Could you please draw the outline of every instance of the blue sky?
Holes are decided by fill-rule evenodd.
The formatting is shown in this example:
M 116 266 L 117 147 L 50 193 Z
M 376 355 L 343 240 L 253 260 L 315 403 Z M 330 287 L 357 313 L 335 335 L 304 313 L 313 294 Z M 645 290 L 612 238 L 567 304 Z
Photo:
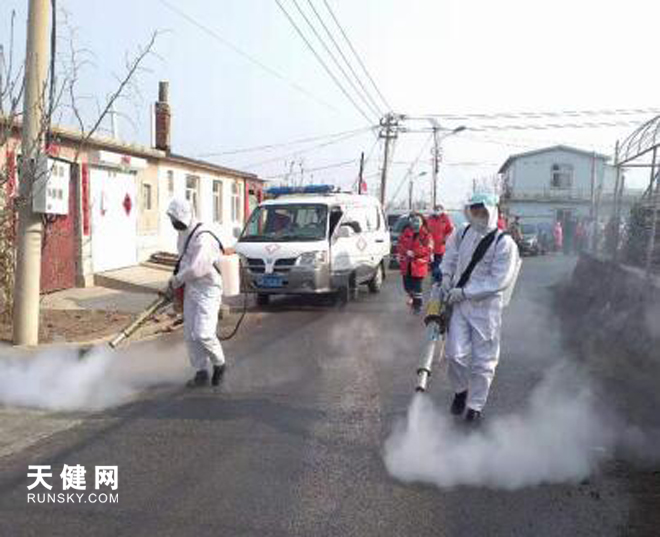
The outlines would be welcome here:
M 654 107 L 658 102 L 653 80 L 655 25 L 660 10 L 653 1 L 631 0 L 625 3 L 564 0 L 328 0 L 380 88 L 396 112 L 416 114 Z M 94 64 L 84 70 L 80 93 L 101 99 L 115 88 L 114 73 L 120 73 L 125 56 L 147 41 L 153 30 L 163 30 L 155 48 L 159 56 L 150 58 L 138 80 L 143 99 L 136 110 L 124 102 L 122 112 L 131 116 L 136 126 L 120 120 L 122 138 L 149 144 L 149 106 L 156 97 L 158 79 L 169 79 L 173 117 L 173 147 L 175 151 L 193 156 L 358 129 L 367 123 L 333 84 L 272 0 L 168 0 L 188 15 L 315 96 L 311 98 L 248 61 L 157 0 L 57 0 L 78 30 L 76 44 L 92 51 Z M 441 196 L 452 205 L 458 202 L 472 185 L 472 179 L 492 174 L 509 153 L 562 141 L 610 153 L 617 137 L 625 136 L 632 128 L 553 130 L 461 134 L 444 142 Z M 297 157 L 307 169 L 348 161 L 371 149 L 375 137 L 366 133 Z M 265 176 L 282 174 L 293 148 L 215 157 L 216 162 L 257 172 Z M 405 134 L 397 143 L 389 192 L 395 192 L 411 162 L 419 153 L 426 134 Z M 17 44 L 23 48 L 27 0 L 3 0 L 0 6 L 0 41 L 7 43 L 10 10 L 17 11 Z M 333 180 L 350 185 L 358 168 L 356 163 L 313 173 L 315 181 Z M 367 169 L 370 185 L 375 186 L 381 148 L 376 147 Z M 424 151 L 417 173 L 428 169 L 428 151 Z M 282 0 L 289 10 L 296 13 L 291 0 Z M 88 114 L 93 114 L 92 101 L 86 101 Z M 264 166 L 250 166 L 265 160 L 274 160 Z M 420 192 L 429 187 L 420 179 Z M 306 0 L 298 1 L 310 13 Z M 322 0 L 313 0 L 322 11 Z M 459 123 L 446 122 L 450 129 Z

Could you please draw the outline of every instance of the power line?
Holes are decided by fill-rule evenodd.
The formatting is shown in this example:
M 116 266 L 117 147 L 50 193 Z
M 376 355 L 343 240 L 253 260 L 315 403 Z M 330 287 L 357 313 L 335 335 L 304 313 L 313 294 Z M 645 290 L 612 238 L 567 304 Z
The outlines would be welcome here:
M 637 126 L 641 123 L 638 121 L 604 121 L 602 122 L 564 123 L 531 124 L 505 124 L 501 125 L 497 124 L 468 127 L 467 130 L 474 132 L 501 131 L 520 130 L 542 130 L 565 129 L 600 128 L 607 128 L 625 126 Z M 421 133 L 432 132 L 431 128 L 422 128 L 420 129 L 406 129 L 402 132 L 415 133 Z
M 324 4 L 344 38 L 352 52 L 358 61 L 362 69 L 365 73 L 382 101 L 384 103 L 387 110 L 391 111 L 392 108 L 379 89 L 373 78 L 367 69 L 365 65 L 344 29 L 335 14 L 331 7 L 326 0 L 323 0 Z
M 426 150 L 428 146 L 433 138 L 433 133 L 431 133 L 425 141 L 422 146 L 419 153 L 415 159 L 411 164 L 408 170 L 401 180 L 397 189 L 388 204 L 394 203 L 402 187 L 405 183 L 406 179 L 408 178 Z
M 346 90 L 315 49 L 304 34 L 286 9 L 282 4 L 280 0 L 275 0 L 278 6 L 290 23 L 296 32 L 301 38 L 323 68 L 342 92 L 346 96 L 356 109 L 370 124 L 373 122 L 363 110 Z
M 241 166 L 242 169 L 248 169 L 258 167 L 262 165 L 282 160 L 291 157 L 307 153 L 332 145 L 336 144 L 355 137 L 365 133 L 372 129 L 372 127 L 368 127 L 357 131 L 352 131 L 345 135 L 338 137 L 326 142 L 292 152 L 287 154 L 272 158 L 248 165 Z
M 304 172 L 312 172 L 335 168 L 342 167 L 357 163 L 359 159 L 350 159 L 352 160 L 343 161 L 326 165 L 313 168 L 305 169 Z M 262 178 L 266 179 L 275 179 L 287 177 L 289 174 L 285 173 L 271 176 L 266 176 Z
M 291 146 L 309 142 L 334 138 L 339 136 L 361 132 L 365 132 L 365 128 L 357 129 L 330 134 L 304 138 L 275 144 L 269 144 L 236 149 L 227 151 L 218 152 L 202 153 L 197 155 L 198 158 L 206 158 L 211 157 L 231 155 L 269 150 L 278 148 Z
M 294 89 L 302 94 L 327 108 L 337 111 L 337 108 L 321 99 L 306 89 L 279 72 L 265 64 L 250 54 L 244 51 L 223 37 L 216 31 L 206 26 L 166 0 L 157 0 L 163 5 L 220 43 L 248 61 L 281 81 L 286 83 Z
M 328 46 L 326 42 L 317 30 L 299 4 L 297 0 L 291 0 L 298 12 L 328 55 L 332 60 L 343 77 L 344 80 L 348 82 L 351 87 L 362 102 L 371 112 L 375 114 L 375 117 L 379 118 L 381 114 L 377 107 L 373 108 L 372 106 L 359 90 L 353 81 L 348 75 L 346 71 Z
M 419 116 L 411 116 L 410 119 L 420 118 L 418 119 L 439 118 L 450 120 L 491 119 L 507 119 L 526 118 L 549 117 L 603 116 L 614 115 L 629 115 L 656 114 L 660 113 L 660 108 L 640 108 L 632 109 L 620 108 L 618 109 L 600 109 L 544 111 L 528 111 L 485 113 L 477 113 L 455 114 L 450 113 L 442 114 L 427 114 Z
M 360 76 L 356 72 L 352 64 L 348 59 L 334 37 L 333 34 L 325 23 L 322 17 L 311 0 L 307 0 L 308 3 L 327 35 L 342 58 L 360 87 L 372 106 L 372 110 L 375 109 L 379 116 L 384 115 L 383 112 L 363 83 Z M 358 89 L 353 86 L 357 90 Z

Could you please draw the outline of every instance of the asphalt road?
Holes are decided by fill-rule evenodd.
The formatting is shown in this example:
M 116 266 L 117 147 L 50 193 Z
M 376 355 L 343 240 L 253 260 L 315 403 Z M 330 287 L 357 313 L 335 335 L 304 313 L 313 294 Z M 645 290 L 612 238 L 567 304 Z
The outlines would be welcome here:
M 406 412 L 414 384 L 414 373 L 424 330 L 419 319 L 406 312 L 398 277 L 393 275 L 380 295 L 363 294 L 342 310 L 319 301 L 288 299 L 275 302 L 268 314 L 250 322 L 238 339 L 225 346 L 233 366 L 222 390 L 187 391 L 171 384 L 183 380 L 185 359 L 179 335 L 134 348 L 130 365 L 160 384 L 145 390 L 135 402 L 84 417 L 80 424 L 0 460 L 0 535 L 111 535 L 207 535 L 504 536 L 629 535 L 629 516 L 635 506 L 624 471 L 610 465 L 584 483 L 533 487 L 513 492 L 471 487 L 442 490 L 430 486 L 401 484 L 386 474 L 381 449 L 396 419 Z M 557 325 L 550 313 L 550 285 L 567 277 L 572 265 L 561 256 L 527 260 L 516 295 L 505 320 L 502 359 L 488 408 L 488 416 L 512 412 L 525 405 L 530 392 L 548 367 L 563 355 Z M 51 464 L 56 477 L 64 464 L 86 466 L 119 465 L 119 504 L 28 504 L 26 500 L 29 464 Z M 441 404 L 448 404 L 450 396 L 445 376 L 434 377 L 430 395 Z M 53 479 L 54 492 L 61 490 L 60 479 Z

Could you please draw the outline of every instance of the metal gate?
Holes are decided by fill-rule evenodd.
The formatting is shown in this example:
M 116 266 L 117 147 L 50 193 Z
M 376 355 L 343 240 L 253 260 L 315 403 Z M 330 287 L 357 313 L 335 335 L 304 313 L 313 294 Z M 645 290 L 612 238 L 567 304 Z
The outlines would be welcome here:
M 92 267 L 94 273 L 137 265 L 137 191 L 135 174 L 111 169 L 91 167 L 90 172 L 90 191 L 91 201 Z
M 40 284 L 42 293 L 47 293 L 59 290 L 75 287 L 76 281 L 78 252 L 76 242 L 75 222 L 78 209 L 76 190 L 77 168 L 66 163 L 57 162 L 56 166 L 61 166 L 69 176 L 69 203 L 67 215 L 49 217 L 44 227 L 42 247 L 41 270 L 41 279 Z

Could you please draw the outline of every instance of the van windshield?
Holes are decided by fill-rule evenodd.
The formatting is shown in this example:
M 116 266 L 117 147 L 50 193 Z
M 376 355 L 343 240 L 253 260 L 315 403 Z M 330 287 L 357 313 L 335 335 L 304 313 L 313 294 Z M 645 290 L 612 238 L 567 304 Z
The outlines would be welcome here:
M 320 204 L 284 204 L 280 205 L 267 205 L 259 207 L 253 212 L 239 242 L 275 242 L 298 241 L 318 241 L 327 238 L 328 214 L 328 206 Z

